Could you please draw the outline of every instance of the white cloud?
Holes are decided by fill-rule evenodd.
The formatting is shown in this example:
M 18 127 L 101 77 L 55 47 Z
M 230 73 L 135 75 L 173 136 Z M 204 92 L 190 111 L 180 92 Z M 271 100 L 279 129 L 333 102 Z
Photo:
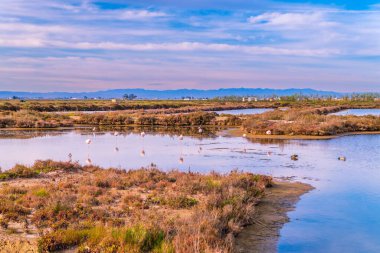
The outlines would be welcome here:
M 24 23 L 0 23 L 0 32 L 4 31 L 11 32 L 18 32 L 16 33 L 25 32 L 34 32 L 53 33 L 72 32 L 74 31 L 70 28 L 66 27 L 57 25 L 39 25 Z
M 44 42 L 42 40 L 35 38 L 14 39 L 4 39 L 0 38 L 0 47 L 4 47 L 23 48 L 40 48 L 45 46 Z
M 162 12 L 156 12 L 145 10 L 126 10 L 121 13 L 120 18 L 126 20 L 139 20 L 155 18 L 162 17 L 166 17 L 167 15 L 166 13 Z
M 271 13 L 266 13 L 256 16 L 252 16 L 248 18 L 248 22 L 255 24 L 260 24 L 274 26 L 296 27 L 303 26 L 325 26 L 333 24 L 332 22 L 328 22 L 325 20 L 325 16 L 323 12 L 298 13 L 291 13 L 269 12 Z
M 103 42 L 96 43 L 86 42 L 81 42 L 73 43 L 62 41 L 47 41 L 35 39 L 25 40 L 0 40 L 0 47 L 34 47 L 57 48 L 89 50 L 115 50 L 138 51 L 180 51 L 184 52 L 195 51 L 204 51 L 228 53 L 230 52 L 254 54 L 259 55 L 265 54 L 268 55 L 283 55 L 306 56 L 312 56 L 319 57 L 340 54 L 340 51 L 328 49 L 315 50 L 311 49 L 293 49 L 270 47 L 250 46 L 223 44 L 191 42 L 169 43 L 151 43 L 131 44 L 125 43 Z

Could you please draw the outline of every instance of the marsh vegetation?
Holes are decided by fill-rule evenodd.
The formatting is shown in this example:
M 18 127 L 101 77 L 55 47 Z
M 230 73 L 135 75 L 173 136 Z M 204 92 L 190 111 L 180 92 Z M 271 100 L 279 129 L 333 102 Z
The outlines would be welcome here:
M 323 107 L 321 108 L 291 109 L 285 111 L 277 110 L 268 112 L 258 115 L 254 115 L 247 117 L 245 121 L 243 121 L 242 127 L 245 131 L 254 135 L 265 135 L 268 130 L 274 135 L 298 135 L 321 136 L 325 136 L 334 135 L 351 132 L 380 131 L 380 117 L 376 116 L 359 116 L 349 115 L 345 116 L 327 115 L 334 112 L 340 111 L 343 107 Z
M 0 212 L 2 230 L 8 233 L 18 233 L 21 238 L 33 237 L 38 243 L 38 249 L 43 252 L 74 248 L 79 252 L 152 252 L 232 252 L 234 245 L 234 235 L 240 232 L 243 226 L 252 223 L 256 205 L 265 191 L 272 183 L 271 177 L 257 175 L 235 171 L 224 175 L 213 172 L 205 175 L 175 171 L 163 172 L 154 167 L 128 171 L 113 169 L 104 169 L 94 166 L 81 166 L 76 163 L 48 161 L 38 161 L 32 166 L 17 165 L 10 170 L 0 174 L 1 185 L 0 190 L 1 207 Z

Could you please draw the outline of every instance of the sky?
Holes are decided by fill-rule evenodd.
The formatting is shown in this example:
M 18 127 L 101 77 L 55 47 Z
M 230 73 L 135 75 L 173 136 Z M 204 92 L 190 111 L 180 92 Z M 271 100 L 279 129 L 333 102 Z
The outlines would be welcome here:
M 347 92 L 380 92 L 380 0 L 307 0 L 285 0 L 281 1 L 269 0 L 139 0 L 0 0 L 0 90 L 25 91 L 90 91 L 132 88 L 159 89 L 212 89 L 238 87 L 261 88 L 303 88 Z

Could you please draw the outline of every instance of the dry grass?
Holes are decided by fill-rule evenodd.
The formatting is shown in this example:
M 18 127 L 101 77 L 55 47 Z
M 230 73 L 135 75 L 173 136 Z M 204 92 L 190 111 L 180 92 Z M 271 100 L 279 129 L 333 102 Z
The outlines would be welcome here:
M 0 214 L 3 233 L 9 230 L 8 224 L 17 223 L 24 228 L 24 235 L 28 229 L 37 231 L 39 251 L 52 251 L 74 247 L 80 252 L 154 252 L 233 252 L 234 237 L 245 225 L 251 223 L 255 208 L 264 191 L 272 182 L 270 177 L 262 176 L 234 171 L 225 175 L 214 173 L 205 175 L 172 171 L 166 173 L 154 168 L 144 168 L 137 170 L 125 171 L 113 169 L 103 169 L 93 166 L 83 166 L 73 163 L 46 161 L 37 161 L 32 167 L 17 166 L 13 169 L 0 175 L 3 181 L 0 186 L 0 195 L 1 203 Z
M 327 108 L 290 109 L 285 111 L 277 110 L 249 117 L 247 119 L 243 124 L 243 129 L 249 133 L 260 135 L 265 134 L 267 130 L 271 130 L 272 134 L 277 135 L 300 135 L 323 136 L 335 135 L 349 132 L 372 131 L 380 131 L 380 117 L 376 116 L 346 116 L 326 115 L 329 113 L 338 111 L 342 109 L 341 107 L 329 107 Z
M 0 128 L 47 128 L 66 127 L 73 126 L 72 120 L 68 117 L 64 115 L 55 115 L 47 113 L 41 113 L 30 111 L 21 110 L 23 111 L 16 111 L 18 112 L 6 111 L 0 112 Z
M 244 103 L 240 101 L 223 101 L 199 100 L 193 101 L 171 100 L 141 100 L 135 101 L 119 100 L 115 103 L 110 100 L 31 100 L 27 101 L 11 100 L 0 100 L 0 110 L 7 110 L 11 111 L 28 110 L 40 112 L 51 112 L 74 111 L 110 111 L 127 110 L 131 112 L 135 111 L 148 110 L 152 113 L 155 111 L 172 113 L 187 112 L 202 111 L 219 110 L 244 108 L 261 107 L 271 106 L 274 104 L 269 102 Z
M 184 114 L 172 114 L 174 115 L 162 114 L 159 115 L 155 114 L 140 113 L 130 114 L 119 112 L 111 112 L 108 113 L 82 114 L 76 121 L 77 124 L 104 125 L 114 125 L 112 126 L 124 125 L 157 126 L 188 126 L 227 125 L 231 126 L 234 125 L 240 125 L 241 121 L 239 117 L 231 115 L 222 117 L 218 117 L 218 114 L 211 112 L 196 112 Z

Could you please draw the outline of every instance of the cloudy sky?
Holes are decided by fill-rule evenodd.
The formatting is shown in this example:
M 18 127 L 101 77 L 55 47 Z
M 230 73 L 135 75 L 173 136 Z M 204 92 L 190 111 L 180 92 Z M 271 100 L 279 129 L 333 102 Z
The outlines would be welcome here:
M 187 88 L 209 89 L 232 87 L 293 88 L 313 88 L 323 90 L 348 91 L 380 91 L 380 0 L 307 0 L 285 0 L 281 1 L 269 0 L 138 0 L 0 0 L 0 90 L 37 91 L 88 91 L 124 88 L 168 89 Z

